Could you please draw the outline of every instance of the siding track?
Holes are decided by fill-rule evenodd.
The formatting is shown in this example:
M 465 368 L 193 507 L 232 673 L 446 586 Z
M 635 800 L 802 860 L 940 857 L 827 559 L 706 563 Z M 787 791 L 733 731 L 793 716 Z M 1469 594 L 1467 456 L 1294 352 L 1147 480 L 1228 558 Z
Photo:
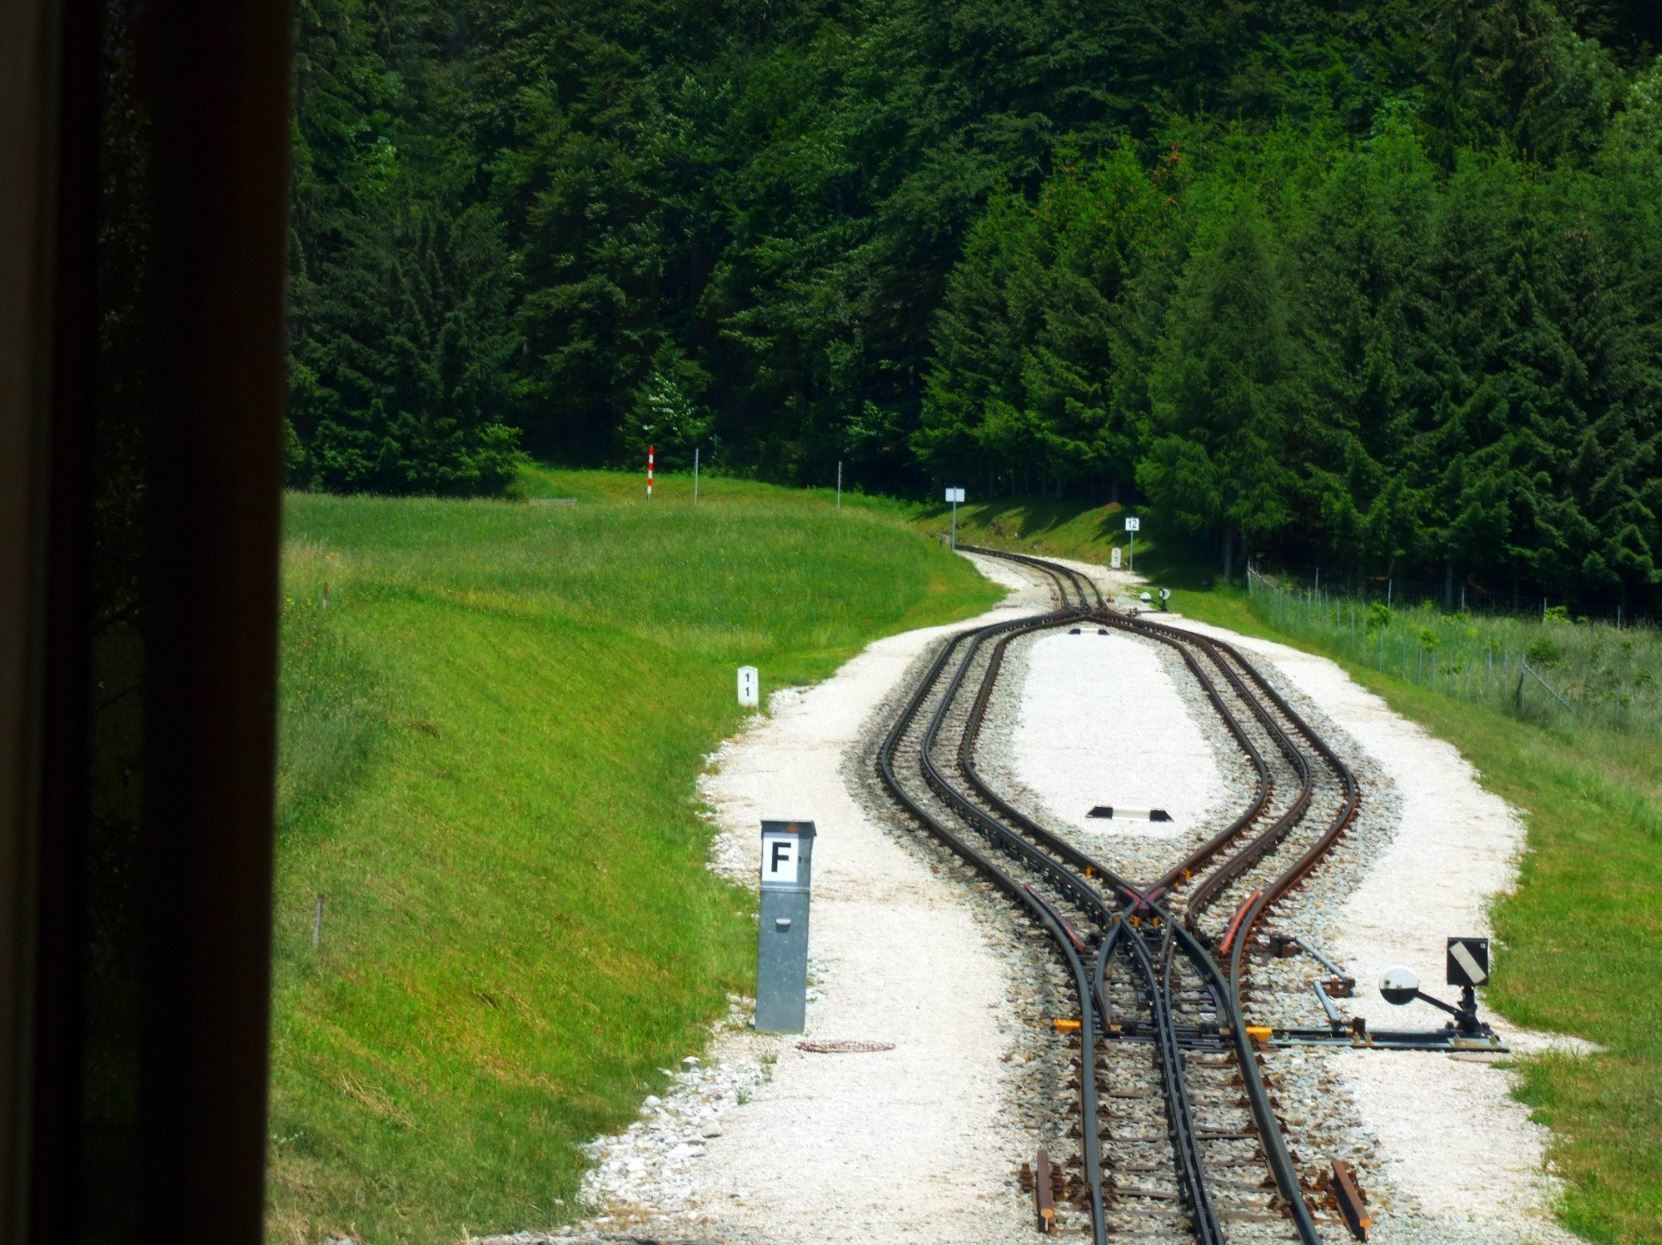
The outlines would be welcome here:
M 897 716 L 874 758 L 880 779 L 911 825 L 936 839 L 1004 894 L 1021 917 L 1045 933 L 1077 1007 L 1078 1030 L 1057 1026 L 1058 1053 L 1076 1096 L 1078 1154 L 1062 1165 L 1079 1173 L 1057 1197 L 1077 1218 L 1057 1225 L 1089 1229 L 1094 1241 L 1298 1241 L 1313 1245 L 1321 1239 L 1263 1078 L 1241 1003 L 1253 936 L 1265 917 L 1320 862 L 1355 816 L 1361 795 L 1349 769 L 1245 659 L 1228 645 L 1113 610 L 1093 581 L 1073 568 L 1024 555 L 964 546 L 965 552 L 1008 560 L 1049 584 L 1057 607 L 1044 615 L 961 632 L 945 641 Z M 1249 764 L 1253 779 L 1236 816 L 1199 848 L 1173 860 L 1158 878 L 1130 879 L 1067 830 L 1045 827 L 1001 797 L 975 765 L 982 723 L 1012 641 L 1041 632 L 1116 628 L 1174 649 Z

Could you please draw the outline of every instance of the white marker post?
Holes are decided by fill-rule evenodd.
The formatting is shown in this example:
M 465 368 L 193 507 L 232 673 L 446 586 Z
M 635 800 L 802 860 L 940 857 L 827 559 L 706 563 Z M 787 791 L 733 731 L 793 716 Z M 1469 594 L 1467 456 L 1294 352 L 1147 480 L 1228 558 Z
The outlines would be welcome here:
M 1140 518 L 1128 516 L 1124 522 L 1124 529 L 1128 534 L 1128 570 L 1134 573 L 1134 547 L 1135 533 L 1140 530 Z
M 737 673 L 737 694 L 738 702 L 741 707 L 754 709 L 759 707 L 759 674 L 756 666 L 739 666 Z
M 1112 570 L 1120 570 L 1122 566 L 1122 551 L 1117 545 L 1111 548 L 1111 560 L 1110 565 Z
M 945 491 L 945 500 L 952 504 L 951 548 L 956 551 L 956 511 L 958 504 L 964 501 L 965 491 L 962 487 L 948 487 Z

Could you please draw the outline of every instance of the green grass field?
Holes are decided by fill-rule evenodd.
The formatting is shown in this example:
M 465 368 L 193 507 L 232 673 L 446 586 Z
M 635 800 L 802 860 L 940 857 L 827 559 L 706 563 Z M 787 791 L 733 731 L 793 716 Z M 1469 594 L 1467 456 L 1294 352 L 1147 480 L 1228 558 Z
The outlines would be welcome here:
M 1320 644 L 1352 664 L 1378 669 L 1410 682 L 1536 721 L 1576 727 L 1606 727 L 1626 736 L 1662 737 L 1662 634 L 1649 627 L 1618 628 L 1608 623 L 1572 620 L 1561 612 L 1548 612 L 1546 619 L 1444 612 L 1429 602 L 1392 608 L 1252 576 L 1253 612 L 1283 633 Z
M 1662 754 L 1648 705 L 1657 636 L 1570 624 L 1445 618 L 1414 608 L 1392 619 L 1391 641 L 1408 636 L 1410 656 L 1389 673 L 1364 661 L 1365 625 L 1352 636 L 1348 613 L 1250 599 L 1245 591 L 1216 586 L 1210 561 L 1155 531 L 1138 534 L 1138 569 L 1176 588 L 1172 606 L 1190 616 L 1330 656 L 1399 712 L 1456 745 L 1481 773 L 1486 787 L 1524 811 L 1530 843 L 1517 892 L 1496 904 L 1497 974 L 1483 1001 L 1514 1023 L 1587 1037 L 1606 1049 L 1591 1058 L 1552 1057 L 1522 1061 L 1522 1098 L 1555 1135 L 1550 1161 L 1567 1183 L 1560 1219 L 1589 1240 L 1629 1245 L 1662 1243 L 1662 1001 L 1654 986 L 1662 964 Z M 1119 507 L 1086 508 L 1048 502 L 959 507 L 959 533 L 967 541 L 1106 563 L 1111 542 L 1124 542 Z M 1447 662 L 1470 672 L 1489 646 L 1526 652 L 1550 644 L 1559 658 L 1542 671 L 1591 704 L 1586 713 L 1540 712 L 1538 689 L 1528 692 L 1522 717 L 1508 695 L 1464 695 L 1458 677 L 1450 687 Z M 944 530 L 946 510 L 934 504 L 914 513 L 913 522 L 926 532 Z M 1414 652 L 1441 652 L 1442 679 L 1422 678 Z
M 697 509 L 686 476 L 661 478 L 649 505 L 638 475 L 529 470 L 517 504 L 291 497 L 286 555 L 269 1239 L 310 1242 L 329 1229 L 365 1242 L 455 1241 L 462 1233 L 540 1226 L 570 1217 L 584 1139 L 626 1121 L 672 1059 L 698 1046 L 706 1019 L 749 982 L 751 898 L 715 882 L 702 868 L 707 832 L 693 803 L 693 782 L 705 752 L 737 724 L 732 668 L 757 663 L 766 688 L 823 677 L 871 636 L 972 613 L 997 596 L 929 540 L 947 529 L 947 511 L 847 495 L 839 515 L 828 492 L 790 493 L 743 481 L 705 478 Z M 1662 961 L 1662 765 L 1652 733 L 1554 715 L 1534 721 L 1363 665 L 1334 637 L 1266 619 L 1243 592 L 1213 588 L 1209 561 L 1148 531 L 1138 537 L 1137 567 L 1178 589 L 1174 605 L 1190 615 L 1327 653 L 1399 710 L 1460 747 L 1491 788 L 1527 813 L 1531 848 L 1518 893 L 1497 905 L 1497 978 L 1485 1001 L 1514 1022 L 1590 1036 L 1606 1054 L 1526 1062 L 1523 1097 L 1557 1137 L 1552 1159 L 1569 1184 L 1562 1220 L 1593 1241 L 1662 1242 L 1662 1015 L 1650 986 Z M 1120 532 L 1120 512 L 1049 502 L 960 507 L 961 540 L 1102 561 Z M 309 945 L 316 894 L 327 896 L 322 947 Z
M 290 496 L 286 516 L 268 1240 L 313 1242 L 329 1231 L 364 1243 L 456 1241 L 464 1233 L 544 1227 L 572 1216 L 584 1141 L 630 1120 L 641 1097 L 665 1083 L 660 1069 L 695 1049 L 731 991 L 748 991 L 753 953 L 752 896 L 715 880 L 703 867 L 709 833 L 693 797 L 703 757 L 739 724 L 733 672 L 743 662 L 760 666 L 764 690 L 821 678 L 875 636 L 973 614 L 999 597 L 962 562 L 918 536 L 893 503 L 793 493 L 735 481 L 706 480 L 696 509 L 688 480 L 667 478 L 647 505 L 637 476 L 527 471 L 523 498 L 576 498 L 573 505 Z M 317 895 L 326 897 L 320 949 L 310 944 Z

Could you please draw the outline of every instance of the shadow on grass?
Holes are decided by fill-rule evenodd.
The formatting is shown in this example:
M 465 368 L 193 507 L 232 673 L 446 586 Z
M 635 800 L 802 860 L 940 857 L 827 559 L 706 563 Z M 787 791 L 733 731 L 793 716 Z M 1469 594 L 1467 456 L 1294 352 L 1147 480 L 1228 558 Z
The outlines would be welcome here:
M 1223 584 L 1221 570 L 1215 557 L 1200 537 L 1186 535 L 1167 538 L 1153 545 L 1146 554 L 1139 549 L 1137 557 L 1138 571 L 1153 581 L 1177 590 L 1192 591 L 1211 591 Z
M 1095 508 L 1064 500 L 1039 500 L 1028 498 L 1012 498 L 1001 500 L 960 505 L 958 515 L 961 530 L 976 532 L 980 538 L 992 543 L 1002 540 L 1025 546 L 1077 523 L 1081 516 L 1091 513 Z M 918 517 L 925 521 L 950 522 L 952 507 L 937 501 L 918 506 Z M 1106 508 L 1117 515 L 1119 506 Z M 1107 518 L 1103 519 L 1103 529 L 1107 531 Z

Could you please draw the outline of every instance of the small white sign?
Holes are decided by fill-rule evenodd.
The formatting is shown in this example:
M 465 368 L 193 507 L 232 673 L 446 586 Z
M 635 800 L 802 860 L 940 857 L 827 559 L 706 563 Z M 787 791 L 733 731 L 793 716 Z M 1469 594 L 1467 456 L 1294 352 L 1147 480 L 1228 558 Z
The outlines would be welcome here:
M 737 690 L 738 702 L 741 707 L 755 708 L 759 706 L 759 680 L 758 669 L 753 666 L 741 666 L 737 673 Z
M 798 841 L 794 835 L 763 835 L 762 843 L 761 879 L 764 883 L 792 885 L 798 881 Z
M 1116 570 L 1121 569 L 1122 563 L 1122 550 L 1116 546 L 1111 549 L 1111 569 Z
M 945 501 L 949 503 L 963 503 L 965 499 L 965 491 L 963 487 L 951 488 L 950 487 L 945 490 Z
M 1140 530 L 1140 517 L 1126 517 L 1124 523 L 1124 530 L 1131 532 L 1135 532 Z

